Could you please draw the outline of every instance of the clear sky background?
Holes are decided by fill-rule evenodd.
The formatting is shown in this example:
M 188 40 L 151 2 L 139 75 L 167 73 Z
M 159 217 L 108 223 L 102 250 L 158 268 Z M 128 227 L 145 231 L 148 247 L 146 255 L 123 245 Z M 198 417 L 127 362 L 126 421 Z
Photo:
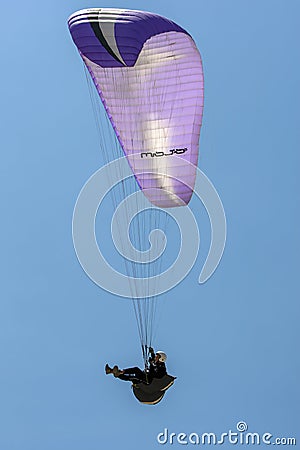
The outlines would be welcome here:
M 251 432 L 270 432 L 276 437 L 296 437 L 300 446 L 299 337 L 299 79 L 299 25 L 300 5 L 297 0 L 166 0 L 159 2 L 128 0 L 100 4 L 95 1 L 17 1 L 1 5 L 1 194 L 1 239 L 0 368 L 0 448 L 4 450 L 78 450 L 159 448 L 155 436 L 165 428 L 172 432 L 222 433 L 235 428 L 238 421 L 245 420 Z M 205 76 L 205 110 L 200 145 L 200 167 L 214 183 L 223 201 L 228 223 L 228 239 L 224 256 L 214 276 L 203 286 L 196 283 L 209 245 L 209 224 L 202 205 L 193 198 L 192 207 L 199 216 L 203 245 L 194 268 L 180 285 L 164 296 L 161 309 L 157 345 L 168 352 L 168 372 L 177 376 L 176 383 L 158 406 L 140 405 L 133 396 L 129 385 L 104 375 L 104 362 L 117 363 L 121 366 L 142 364 L 135 321 L 131 303 L 104 292 L 89 280 L 78 263 L 72 244 L 71 223 L 74 204 L 82 185 L 103 163 L 82 64 L 67 28 L 67 17 L 79 8 L 104 6 L 148 10 L 168 17 L 186 28 L 194 38 L 203 57 Z

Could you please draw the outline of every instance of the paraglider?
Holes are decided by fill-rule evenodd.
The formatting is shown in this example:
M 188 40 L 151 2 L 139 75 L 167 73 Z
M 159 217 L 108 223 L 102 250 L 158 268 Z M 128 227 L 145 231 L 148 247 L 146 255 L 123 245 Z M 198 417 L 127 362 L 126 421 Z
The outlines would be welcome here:
M 153 206 L 148 222 L 156 228 L 162 216 L 165 221 L 164 209 L 185 206 L 190 202 L 195 182 L 199 148 L 199 141 L 203 110 L 203 72 L 200 54 L 190 34 L 177 24 L 161 16 L 147 12 L 108 8 L 92 8 L 75 12 L 68 20 L 69 30 L 102 102 L 118 142 L 131 168 L 138 187 Z M 164 353 L 154 356 L 152 346 L 154 316 L 157 298 L 147 291 L 147 284 L 138 292 L 137 284 L 132 284 L 132 293 L 146 371 L 138 369 L 121 371 L 117 368 L 106 367 L 106 373 L 112 373 L 120 379 L 133 381 L 133 390 L 136 397 L 144 403 L 154 404 L 161 400 L 165 392 L 176 380 L 164 371 L 162 377 L 153 376 L 153 370 L 162 369 Z M 126 263 L 127 270 L 134 272 L 140 270 L 139 277 L 149 278 L 157 268 L 149 258 L 149 270 L 142 260 L 139 266 L 134 262 L 130 265 Z M 140 236 L 148 224 L 138 218 L 135 235 Z M 111 146 L 105 150 L 111 152 Z
M 149 349 L 150 354 L 148 366 L 143 370 L 137 367 L 134 367 L 121 370 L 116 365 L 112 368 L 106 363 L 105 370 L 106 375 L 113 374 L 115 378 L 125 381 L 129 381 L 133 383 L 133 390 L 134 394 L 139 401 L 146 404 L 157 404 L 163 397 L 166 391 L 174 382 L 176 378 L 167 374 L 166 366 L 165 363 L 167 359 L 165 352 L 161 351 L 154 352 L 153 348 Z
M 162 351 L 155 352 L 151 347 L 149 350 L 150 354 L 149 361 L 149 366 L 146 370 L 142 370 L 137 367 L 120 370 L 117 365 L 111 368 L 106 363 L 105 370 L 106 374 L 113 373 L 114 376 L 121 379 L 125 381 L 134 381 L 145 382 L 149 384 L 155 378 L 161 379 L 167 373 L 166 370 L 165 362 L 167 358 L 166 354 Z

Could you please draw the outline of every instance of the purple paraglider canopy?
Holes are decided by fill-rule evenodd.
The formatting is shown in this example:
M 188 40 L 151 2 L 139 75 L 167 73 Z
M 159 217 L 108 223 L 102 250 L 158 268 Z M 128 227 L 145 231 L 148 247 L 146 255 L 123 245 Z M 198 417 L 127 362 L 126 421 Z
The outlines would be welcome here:
M 201 56 L 192 38 L 183 28 L 171 21 L 158 15 L 146 12 L 104 8 L 98 9 L 92 8 L 75 12 L 68 20 L 70 32 L 93 80 L 120 143 L 139 185 L 148 199 L 155 205 L 165 208 L 186 205 L 192 196 L 198 158 L 200 132 L 203 110 L 203 74 Z

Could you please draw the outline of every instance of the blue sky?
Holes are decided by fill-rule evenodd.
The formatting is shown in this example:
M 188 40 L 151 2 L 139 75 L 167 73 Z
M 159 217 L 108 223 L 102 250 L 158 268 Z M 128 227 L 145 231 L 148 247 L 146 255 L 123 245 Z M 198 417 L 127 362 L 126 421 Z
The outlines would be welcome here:
M 298 1 L 259 0 L 247 1 L 200 0 L 155 2 L 127 0 L 105 4 L 77 1 L 16 2 L 2 6 L 1 137 L 2 158 L 1 171 L 2 194 L 1 245 L 2 292 L 0 305 L 1 371 L 0 448 L 7 450 L 75 450 L 159 448 L 155 436 L 165 428 L 172 432 L 226 432 L 243 419 L 251 432 L 271 432 L 276 437 L 295 437 L 299 439 L 299 242 L 299 20 L 300 6 Z M 100 289 L 87 278 L 77 261 L 72 242 L 71 225 L 73 208 L 81 187 L 102 163 L 96 130 L 82 64 L 69 35 L 66 23 L 68 16 L 80 8 L 102 6 L 149 10 L 168 17 L 186 28 L 194 38 L 203 57 L 205 76 L 205 109 L 200 145 L 200 166 L 216 186 L 225 207 L 228 225 L 228 241 L 221 264 L 212 278 L 203 286 L 198 285 L 197 278 L 206 255 L 210 237 L 208 220 L 200 203 L 193 199 L 192 208 L 198 213 L 203 243 L 195 267 L 181 284 L 166 295 L 162 304 L 157 344 L 168 352 L 168 371 L 177 376 L 176 384 L 157 407 L 145 407 L 134 400 L 129 386 L 104 375 L 103 368 L 106 361 L 124 366 L 141 363 L 135 320 L 130 302 L 114 297 Z

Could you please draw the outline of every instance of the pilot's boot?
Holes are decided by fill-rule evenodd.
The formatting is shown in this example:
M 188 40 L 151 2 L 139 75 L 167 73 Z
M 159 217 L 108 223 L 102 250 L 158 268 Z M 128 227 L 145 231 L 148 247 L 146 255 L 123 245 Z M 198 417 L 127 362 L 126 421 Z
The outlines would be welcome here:
M 119 367 L 115 365 L 112 370 L 112 372 L 114 376 L 114 377 L 118 377 L 124 372 L 122 371 L 118 368 Z
M 109 366 L 107 363 L 105 366 L 105 372 L 106 374 L 110 374 L 113 373 L 113 369 L 110 367 Z

